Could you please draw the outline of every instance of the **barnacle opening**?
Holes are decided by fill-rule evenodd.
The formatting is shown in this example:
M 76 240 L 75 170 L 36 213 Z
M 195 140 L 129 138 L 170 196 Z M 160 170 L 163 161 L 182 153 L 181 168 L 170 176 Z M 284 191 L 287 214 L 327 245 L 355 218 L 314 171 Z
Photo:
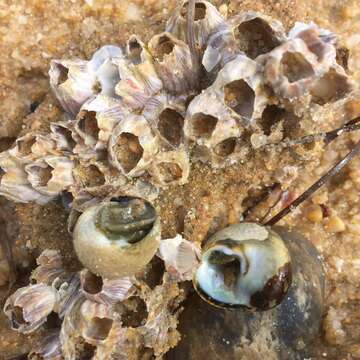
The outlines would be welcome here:
M 300 80 L 310 77 L 314 75 L 314 71 L 311 64 L 309 63 L 301 53 L 297 52 L 286 52 L 283 56 L 281 62 L 281 66 L 282 72 L 288 79 L 290 83 L 293 83 Z
M 201 2 L 197 2 L 195 5 L 195 8 L 194 21 L 196 21 L 204 19 L 206 16 L 207 9 L 205 4 Z M 180 13 L 183 18 L 186 19 L 188 10 L 188 2 L 186 2 L 183 6 Z
M 2 152 L 8 150 L 11 146 L 12 148 L 13 143 L 15 142 L 16 138 L 12 137 L 4 137 L 0 139 L 0 152 Z
M 96 165 L 92 164 L 88 166 L 83 166 L 79 165 L 74 171 L 79 179 L 82 185 L 87 188 L 92 187 L 101 186 L 105 184 L 106 180 L 104 175 L 101 171 Z
M 87 334 L 85 335 L 89 338 L 96 340 L 105 340 L 108 336 L 113 324 L 113 320 L 108 318 L 104 318 L 94 317 L 95 318 L 91 319 L 90 323 L 87 329 Z
M 164 59 L 165 55 L 167 55 L 171 54 L 175 46 L 175 44 L 172 39 L 168 36 L 166 35 L 162 35 L 157 39 L 157 43 L 155 47 L 154 48 L 154 57 L 158 59 L 161 63 Z
M 251 118 L 254 110 L 255 94 L 252 88 L 248 85 L 246 81 L 239 79 L 231 82 L 224 86 L 224 100 L 227 106 L 231 108 L 237 113 L 242 116 L 249 119 Z
M 65 138 L 67 144 L 68 150 L 72 151 L 76 145 L 76 143 L 72 136 L 71 130 L 65 127 L 61 126 L 56 126 L 55 131 L 61 136 Z
M 61 64 L 58 63 L 57 66 L 57 68 L 59 72 L 58 80 L 58 84 L 60 85 L 65 82 L 68 78 L 68 75 L 69 69 Z
M 157 166 L 161 180 L 165 183 L 169 183 L 181 179 L 182 175 L 182 171 L 181 167 L 177 164 L 172 162 L 161 162 Z
M 53 168 L 49 165 L 45 167 L 38 167 L 37 171 L 38 181 L 38 185 L 43 187 L 47 186 L 48 182 L 50 181 L 52 177 L 52 174 Z
M 210 138 L 217 124 L 218 120 L 217 118 L 211 115 L 206 114 L 202 113 L 197 113 L 191 118 L 191 122 L 192 130 L 195 136 L 198 137 L 206 138 Z
M 36 137 L 34 136 L 30 136 L 32 137 L 28 137 L 18 140 L 17 142 L 17 146 L 20 154 L 24 156 L 27 156 L 31 154 L 32 152 L 32 147 L 36 142 Z
M 259 124 L 261 127 L 265 135 L 269 136 L 271 133 L 273 126 L 280 122 L 284 117 L 286 110 L 276 105 L 267 105 L 262 114 L 261 119 L 259 119 Z
M 86 135 L 84 136 L 89 136 L 94 139 L 98 140 L 98 136 L 100 130 L 98 126 L 96 116 L 96 112 L 94 111 L 85 111 L 85 110 L 80 113 L 80 119 L 78 123 L 78 126 L 81 132 L 82 132 Z
M 236 139 L 235 137 L 231 137 L 231 138 L 226 139 L 217 144 L 214 148 L 214 151 L 216 155 L 224 157 L 227 156 L 231 155 L 235 150 L 236 144 Z
M 182 115 L 176 111 L 170 108 L 165 108 L 159 116 L 158 127 L 160 134 L 170 143 L 175 146 L 179 146 L 182 140 L 183 136 L 183 131 L 184 119 Z
M 141 58 L 141 54 L 143 50 L 143 48 L 142 46 L 136 38 L 132 38 L 128 43 L 128 47 L 129 53 L 128 55 L 131 61 L 134 65 L 137 65 L 141 63 L 142 62 Z
M 272 50 L 280 44 L 279 40 L 276 37 L 273 30 L 267 22 L 260 18 L 254 18 L 254 19 L 241 23 L 235 30 L 234 34 L 237 41 L 238 45 L 243 52 L 249 57 L 253 59 L 262 54 L 264 54 Z
M 119 311 L 121 315 L 122 326 L 136 328 L 143 325 L 146 321 L 148 314 L 146 303 L 143 299 L 138 296 L 134 296 L 124 302 L 114 305 L 119 307 Z
M 338 74 L 334 69 L 330 69 L 330 71 L 325 74 L 318 80 L 315 83 L 311 89 L 310 92 L 312 96 L 312 100 L 319 105 L 323 105 L 327 103 L 336 101 L 346 96 L 347 93 L 349 92 L 351 88 L 347 78 L 345 75 Z
M 103 281 L 101 276 L 98 276 L 87 270 L 84 276 L 82 287 L 83 286 L 84 291 L 90 294 L 97 294 L 101 292 L 102 290 L 103 285 Z
M 120 134 L 114 147 L 114 152 L 117 159 L 120 164 L 126 173 L 127 173 L 134 169 L 142 157 L 144 150 L 140 144 L 139 139 L 135 134 L 125 132 Z
M 11 313 L 13 324 L 14 327 L 16 328 L 20 326 L 21 325 L 27 324 L 27 323 L 24 318 L 23 313 L 23 308 L 19 306 L 14 306 Z

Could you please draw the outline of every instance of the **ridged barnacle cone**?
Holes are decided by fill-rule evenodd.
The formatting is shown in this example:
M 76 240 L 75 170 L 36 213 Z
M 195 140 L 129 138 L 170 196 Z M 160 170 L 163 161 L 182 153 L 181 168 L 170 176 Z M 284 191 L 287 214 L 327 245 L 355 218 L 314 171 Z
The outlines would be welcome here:
M 12 329 L 16 330 L 22 333 L 29 333 L 35 330 L 45 323 L 49 314 L 53 311 L 57 311 L 57 307 L 59 299 L 56 289 L 50 286 L 43 284 L 37 284 L 31 285 L 19 289 L 8 298 L 4 306 L 4 311 L 6 315 L 10 320 Z
M 158 151 L 159 141 L 151 129 L 146 119 L 142 116 L 132 114 L 129 115 L 116 126 L 109 140 L 108 149 L 110 163 L 123 174 L 131 177 L 142 175 L 152 162 L 154 157 Z
M 149 42 L 149 50 L 154 59 L 156 70 L 163 82 L 164 88 L 172 94 L 180 95 L 185 94 L 197 87 L 199 79 L 199 75 L 196 68 L 192 62 L 192 59 L 189 47 L 186 43 L 176 38 L 172 35 L 170 33 L 164 32 L 153 37 Z
M 196 42 L 200 49 L 204 49 L 207 43 L 208 37 L 213 33 L 221 26 L 225 25 L 225 20 L 214 5 L 207 1 L 197 1 L 195 5 L 194 24 L 193 23 L 195 38 Z M 186 42 L 187 40 L 187 21 L 188 1 L 182 1 L 180 5 L 167 22 L 166 27 L 166 31 L 172 34 L 179 39 Z
M 120 96 L 125 107 L 132 111 L 133 110 L 142 109 L 148 100 L 162 89 L 163 84 L 155 69 L 153 59 L 149 52 L 137 36 L 131 36 L 126 45 L 126 57 L 117 60 L 117 62 L 121 79 L 116 86 L 115 89 L 116 94 Z
M 73 169 L 73 161 L 67 157 L 53 156 L 47 156 L 25 166 L 25 170 L 28 175 L 28 179 L 33 188 L 44 195 L 51 197 L 55 197 L 63 191 L 68 189 L 72 185 L 74 181 L 72 173 Z
M 62 259 L 60 253 L 56 250 L 45 249 L 36 260 L 38 265 L 32 273 L 31 276 L 31 280 L 36 281 L 36 283 L 41 283 L 49 285 L 52 285 L 55 279 L 62 277 L 66 273 L 62 263 Z
M 0 194 L 13 201 L 18 202 L 25 203 L 34 201 L 35 202 L 42 205 L 47 203 L 52 197 L 42 194 L 35 190 L 33 188 L 28 179 L 28 175 L 25 170 L 25 164 L 20 160 L 12 156 L 8 152 L 0 153 Z
M 63 360 L 60 340 L 59 331 L 55 330 L 50 333 L 45 335 L 45 337 L 40 340 L 38 344 L 37 343 L 28 356 L 28 360 L 38 360 L 39 358 L 42 360 Z
M 110 306 L 111 305 L 124 300 L 133 294 L 135 289 L 133 285 L 133 281 L 129 277 L 125 277 L 116 279 L 105 279 L 92 273 L 88 269 L 84 269 L 80 272 L 81 290 L 85 296 L 88 300 Z
M 33 161 L 40 157 L 51 154 L 56 155 L 57 153 L 55 143 L 52 139 L 44 135 L 39 134 L 31 132 L 25 135 L 20 137 L 16 139 L 14 146 L 7 151 L 12 156 L 25 163 Z
M 49 77 L 50 75 L 50 84 L 57 98 L 64 109 L 72 116 L 76 116 L 82 105 L 89 98 L 100 93 L 110 96 L 115 96 L 114 87 L 120 78 L 118 70 L 114 60 L 123 56 L 122 50 L 115 46 L 108 45 L 101 48 L 92 56 L 91 60 L 87 61 L 78 59 L 72 60 L 52 60 L 50 64 Z
M 179 147 L 184 144 L 184 136 L 183 129 L 186 110 L 186 105 L 187 97 L 183 96 L 172 96 L 162 91 L 161 93 L 151 98 L 147 103 L 142 113 L 149 123 L 154 132 L 157 134 L 164 145 L 174 149 Z
M 124 109 L 122 102 L 106 95 L 98 95 L 97 97 L 89 99 L 81 108 L 75 122 L 75 129 L 77 133 L 81 138 L 86 146 L 96 151 L 104 149 L 107 147 L 107 143 L 111 133 L 115 126 L 124 118 L 127 113 L 126 109 Z

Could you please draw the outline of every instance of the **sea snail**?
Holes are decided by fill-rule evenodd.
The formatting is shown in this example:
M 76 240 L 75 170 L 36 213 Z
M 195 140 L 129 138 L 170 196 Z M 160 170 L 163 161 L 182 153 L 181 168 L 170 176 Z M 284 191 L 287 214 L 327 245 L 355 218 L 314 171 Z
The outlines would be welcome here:
M 321 325 L 324 307 L 324 270 L 319 254 L 314 246 L 301 235 L 276 226 L 271 227 L 247 223 L 241 223 L 224 229 L 212 236 L 205 245 L 201 263 L 194 277 L 195 291 L 190 293 L 179 319 L 179 332 L 184 335 L 179 344 L 166 355 L 166 360 L 180 360 L 185 359 L 200 360 L 206 358 L 210 360 L 222 358 L 228 360 L 248 359 L 301 360 L 312 357 L 316 358 L 316 343 Z M 287 261 L 291 257 L 291 287 L 289 280 L 290 272 L 278 271 L 288 279 L 274 283 L 273 291 L 279 286 L 279 296 L 274 300 L 266 297 L 272 292 L 262 291 L 263 301 L 256 305 L 252 301 L 247 302 L 244 294 L 234 291 L 245 287 L 245 294 L 253 293 L 262 284 L 269 284 L 268 280 L 277 266 L 282 267 L 282 263 Z M 238 266 L 236 276 L 236 286 L 224 289 L 224 283 L 232 284 L 233 279 L 224 281 L 224 275 L 233 272 L 230 266 L 233 261 L 237 265 L 249 260 L 247 265 Z M 254 309 L 272 308 L 266 311 L 228 310 L 237 306 Z M 278 265 L 273 267 L 268 265 L 273 261 Z M 219 304 L 219 293 L 223 302 Z M 277 260 L 271 257 L 277 253 Z M 227 263 L 231 271 L 227 271 Z M 212 254 L 220 249 L 219 253 Z M 204 296 L 205 291 L 209 292 Z
M 214 234 L 207 242 L 204 247 L 200 266 L 197 270 L 194 279 L 194 287 L 203 299 L 216 306 L 231 308 L 243 307 L 255 310 L 269 310 L 280 303 L 290 287 L 292 275 L 290 254 L 281 237 L 270 228 L 253 223 L 244 222 L 230 226 Z
M 152 259 L 156 252 L 160 241 L 160 220 L 153 206 L 148 202 L 142 199 L 133 197 L 120 197 L 89 208 L 79 217 L 74 230 L 74 247 L 77 255 L 82 264 L 93 273 L 109 279 L 132 275 L 140 271 Z

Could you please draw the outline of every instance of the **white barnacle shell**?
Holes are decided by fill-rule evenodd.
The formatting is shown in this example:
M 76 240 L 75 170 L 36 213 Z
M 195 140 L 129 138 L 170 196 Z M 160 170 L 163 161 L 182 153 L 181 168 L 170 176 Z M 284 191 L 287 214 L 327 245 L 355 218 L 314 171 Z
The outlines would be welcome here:
M 67 157 L 55 156 L 47 156 L 25 166 L 25 170 L 28 175 L 28 180 L 34 189 L 43 194 L 50 197 L 54 197 L 71 186 L 74 181 L 72 173 L 73 169 L 73 161 Z
M 30 162 L 40 157 L 51 154 L 56 154 L 55 145 L 54 141 L 50 138 L 43 135 L 30 132 L 25 135 L 20 137 L 16 139 L 14 146 L 7 152 L 12 156 L 24 162 Z
M 158 252 L 158 256 L 164 261 L 167 271 L 172 274 L 176 277 L 181 281 L 191 280 L 199 264 L 199 260 L 201 255 L 200 250 L 195 244 L 183 238 L 181 235 L 177 234 L 174 238 L 166 239 L 162 240 L 160 244 Z
M 118 47 L 108 45 L 101 48 L 93 54 L 91 60 L 87 61 L 78 59 L 74 60 L 52 60 L 50 64 L 49 77 L 50 75 L 50 84 L 55 94 L 65 111 L 75 117 L 84 102 L 92 96 L 100 93 L 110 96 L 115 96 L 114 88 L 120 78 L 117 66 L 114 62 L 114 60 L 123 56 L 122 50 Z
M 177 148 L 184 143 L 184 137 L 183 130 L 186 107 L 186 97 L 181 97 L 179 96 L 175 97 L 163 92 L 151 98 L 147 103 L 143 111 L 143 116 L 147 119 L 153 130 L 165 144 L 169 145 L 170 148 Z
M 208 37 L 213 33 L 221 26 L 225 24 L 225 20 L 214 5 L 207 1 L 197 1 L 195 5 L 194 24 L 194 28 L 195 40 L 200 49 L 204 49 L 207 43 Z M 167 22 L 166 27 L 166 31 L 173 34 L 177 38 L 187 42 L 187 21 L 188 1 L 181 1 L 181 4 Z
M 235 16 L 228 20 L 233 33 L 238 48 L 246 54 L 249 58 L 254 59 L 258 57 L 259 55 L 267 53 L 277 47 L 287 39 L 283 25 L 278 21 L 261 13 L 253 11 L 247 11 Z
M 187 183 L 190 172 L 190 164 L 189 155 L 187 149 L 183 146 L 180 148 L 175 150 L 169 151 L 160 151 L 156 156 L 148 171 L 151 176 L 151 182 L 157 186 L 161 187 L 165 187 L 171 185 L 182 185 Z
M 170 33 L 164 32 L 153 37 L 149 42 L 149 50 L 155 61 L 155 67 L 163 83 L 166 90 L 173 94 L 185 94 L 198 86 L 198 73 L 192 62 L 192 59 L 189 47 L 186 43 L 176 38 L 172 35 Z
M 62 277 L 65 273 L 65 271 L 62 263 L 62 259 L 60 253 L 56 250 L 45 249 L 36 260 L 38 266 L 33 271 L 31 275 L 31 280 L 33 280 L 37 283 L 42 283 L 48 285 L 52 285 L 55 279 Z
M 68 155 L 72 153 L 74 148 L 76 144 L 76 136 L 74 136 L 74 122 L 70 120 L 66 121 L 60 121 L 55 123 L 51 123 L 50 126 L 51 133 L 50 134 L 51 139 L 55 142 L 56 149 Z
M 22 203 L 33 202 L 33 201 L 39 204 L 44 204 L 51 200 L 51 197 L 40 193 L 33 188 L 28 179 L 28 175 L 25 170 L 25 164 L 20 160 L 12 156 L 8 152 L 0 153 L 0 194 L 13 201 Z
M 128 196 L 122 196 L 91 207 L 84 211 L 78 219 L 74 231 L 74 247 L 77 255 L 82 264 L 93 273 L 107 279 L 118 279 L 132 275 L 142 270 L 155 254 L 159 245 L 160 237 L 160 220 L 153 206 L 148 202 L 142 199 Z
M 134 35 L 127 41 L 126 52 L 126 57 L 117 60 L 117 62 L 121 79 L 117 84 L 115 88 L 116 94 L 120 96 L 124 106 L 130 110 L 142 109 L 148 100 L 162 89 L 163 84 L 155 69 L 153 59 L 149 52 L 141 41 Z
M 87 342 L 94 345 L 97 345 L 105 341 L 109 334 L 114 322 L 115 316 L 110 306 L 88 300 L 85 300 L 81 305 L 79 309 L 80 315 L 79 331 L 81 335 L 85 340 Z
M 31 285 L 19 289 L 8 298 L 4 306 L 4 311 L 6 315 L 10 320 L 12 329 L 16 330 L 22 333 L 29 333 L 35 330 L 45 323 L 49 314 L 53 311 L 57 311 L 58 300 L 58 295 L 56 289 L 50 286 L 43 284 L 37 284 Z
M 291 261 L 289 252 L 280 236 L 269 228 L 253 223 L 239 223 L 221 230 L 208 239 L 202 251 L 201 263 L 194 277 L 194 285 L 200 296 L 214 305 L 225 307 L 244 307 L 259 310 L 266 310 L 278 305 L 286 294 L 291 284 Z
M 29 355 L 29 359 L 33 359 L 52 360 L 63 360 L 60 339 L 59 331 L 55 330 L 45 335 L 35 346 L 32 350 Z
M 113 129 L 124 117 L 127 112 L 119 100 L 103 95 L 98 95 L 98 96 L 87 101 L 81 108 L 75 122 L 75 129 L 77 133 L 82 139 L 85 145 L 95 150 L 100 150 L 106 148 L 108 140 Z
M 129 277 L 125 277 L 116 279 L 105 279 L 92 273 L 88 269 L 83 269 L 80 274 L 81 290 L 84 294 L 87 299 L 92 301 L 106 305 L 111 305 L 124 300 L 133 294 L 134 290 L 133 283 Z
M 125 175 L 132 177 L 142 175 L 152 162 L 158 150 L 159 145 L 159 141 L 151 129 L 146 119 L 142 116 L 130 114 L 115 127 L 109 140 L 108 148 L 109 154 L 109 159 L 112 165 L 119 170 Z

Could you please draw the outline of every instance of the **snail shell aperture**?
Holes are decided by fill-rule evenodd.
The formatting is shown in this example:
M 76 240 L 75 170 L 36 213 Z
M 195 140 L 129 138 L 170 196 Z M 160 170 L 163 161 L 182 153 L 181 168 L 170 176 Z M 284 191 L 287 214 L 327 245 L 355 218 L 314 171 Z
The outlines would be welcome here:
M 280 303 L 287 292 L 291 283 L 291 259 L 287 248 L 278 234 L 269 228 L 252 223 L 240 223 L 226 228 L 218 232 L 209 239 L 204 248 L 201 262 L 194 279 L 194 286 L 201 297 L 215 306 L 226 307 L 244 307 L 256 310 L 267 310 L 274 307 Z
M 160 240 L 160 220 L 153 206 L 148 202 L 142 199 L 130 197 L 120 197 L 113 201 L 105 202 L 87 209 L 79 218 L 74 230 L 74 248 L 81 263 L 92 272 L 105 278 L 109 279 L 132 275 L 143 269 L 156 253 Z

